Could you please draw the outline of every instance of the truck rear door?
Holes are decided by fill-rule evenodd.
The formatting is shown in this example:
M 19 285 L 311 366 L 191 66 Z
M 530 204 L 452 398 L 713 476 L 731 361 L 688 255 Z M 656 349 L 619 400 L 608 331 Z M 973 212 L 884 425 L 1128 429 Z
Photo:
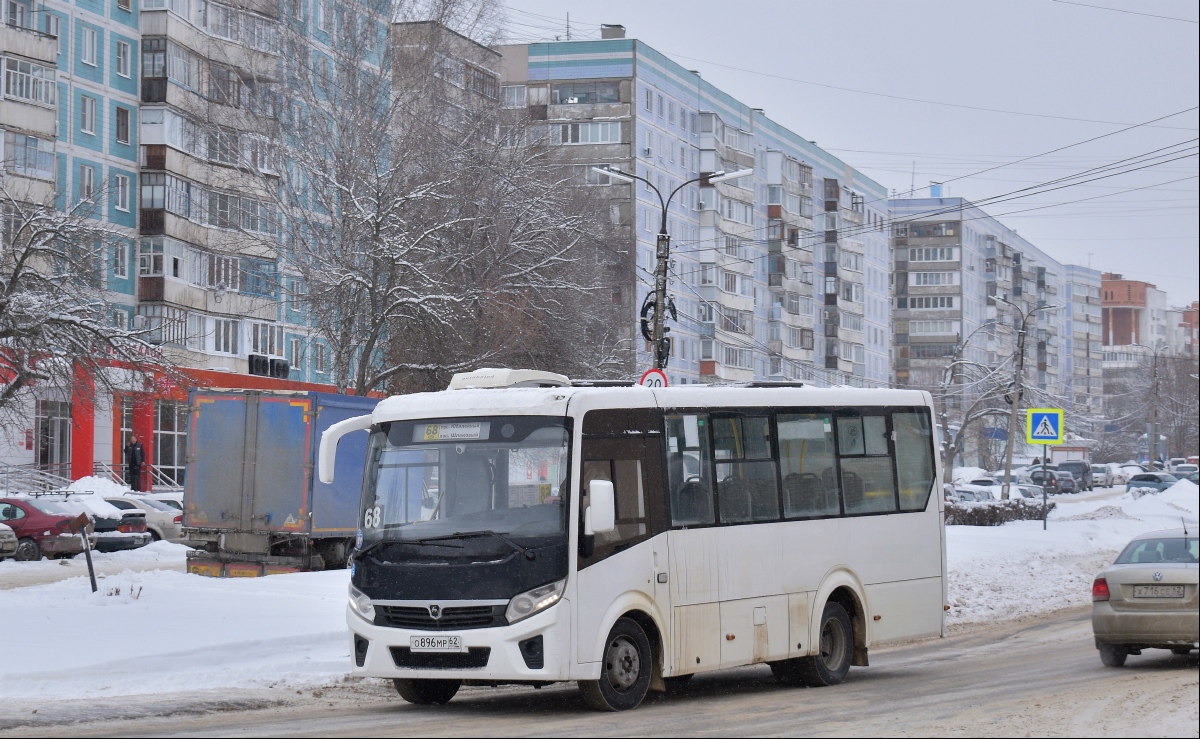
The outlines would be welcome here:
M 255 406 L 253 414 L 248 410 L 246 437 L 255 441 L 246 446 L 243 494 L 243 510 L 249 513 L 248 529 L 255 531 L 308 531 L 310 510 L 308 494 L 312 472 L 313 435 L 309 427 L 313 421 L 314 402 L 311 395 L 270 395 L 248 394 L 247 403 Z
M 192 396 L 188 442 L 188 471 L 186 477 L 184 525 L 191 527 L 238 530 L 243 526 L 243 473 L 246 444 L 247 396 L 243 393 L 194 392 Z

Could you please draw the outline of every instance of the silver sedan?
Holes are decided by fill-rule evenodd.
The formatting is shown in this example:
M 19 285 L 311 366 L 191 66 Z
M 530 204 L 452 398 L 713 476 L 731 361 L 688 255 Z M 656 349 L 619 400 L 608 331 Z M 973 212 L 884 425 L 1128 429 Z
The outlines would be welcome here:
M 1169 649 L 1177 654 L 1185 654 L 1200 645 L 1200 599 L 1198 595 L 1200 547 L 1195 529 L 1174 529 L 1147 533 L 1134 538 L 1119 555 L 1115 562 L 1098 576 L 1093 583 L 1093 628 L 1096 645 L 1103 663 L 1108 666 L 1122 666 L 1129 654 L 1140 654 L 1142 649 L 1151 648 Z

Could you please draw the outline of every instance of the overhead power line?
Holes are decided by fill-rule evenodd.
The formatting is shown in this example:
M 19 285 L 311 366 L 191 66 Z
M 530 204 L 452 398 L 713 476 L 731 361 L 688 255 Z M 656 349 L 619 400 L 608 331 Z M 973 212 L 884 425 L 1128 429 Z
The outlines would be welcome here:
M 840 86 L 729 65 L 673 52 L 663 51 L 664 54 L 735 71 L 812 86 L 909 102 L 985 112 L 1012 115 L 1119 126 L 1131 126 L 1128 122 L 1123 122 L 1073 117 L 986 107 L 917 98 Z M 1194 131 L 1195 128 L 1171 126 L 1152 126 L 1158 128 Z
M 1129 14 L 1160 19 L 1196 24 L 1200 24 L 1200 21 L 1182 18 L 1172 17 L 1127 10 L 1102 6 L 1093 5 L 1065 0 L 1052 0 L 1053 2 L 1100 10 Z

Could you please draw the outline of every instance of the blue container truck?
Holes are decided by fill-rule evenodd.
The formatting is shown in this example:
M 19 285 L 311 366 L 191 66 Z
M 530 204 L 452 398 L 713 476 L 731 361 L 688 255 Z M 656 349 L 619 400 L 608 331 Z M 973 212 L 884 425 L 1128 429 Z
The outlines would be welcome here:
M 365 433 L 348 435 L 337 450 L 335 483 L 325 485 L 314 475 L 321 434 L 334 423 L 372 412 L 379 399 L 308 391 L 193 390 L 189 398 L 189 425 L 183 523 L 189 545 L 188 572 L 217 577 L 251 576 L 344 567 L 357 531 L 357 512 L 368 437 Z

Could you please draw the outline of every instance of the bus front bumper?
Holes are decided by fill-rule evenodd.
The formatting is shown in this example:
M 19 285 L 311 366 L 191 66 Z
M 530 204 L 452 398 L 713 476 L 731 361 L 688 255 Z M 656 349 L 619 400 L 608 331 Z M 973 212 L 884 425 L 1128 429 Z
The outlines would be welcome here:
M 505 682 L 520 681 L 561 681 L 570 679 L 571 619 L 571 602 L 564 599 L 540 613 L 508 626 L 450 631 L 426 631 L 380 626 L 366 621 L 348 605 L 346 618 L 350 633 L 351 674 L 363 677 L 424 679 L 451 679 Z M 411 636 L 460 636 L 466 653 L 410 652 Z M 537 650 L 540 646 L 541 667 L 537 667 Z

